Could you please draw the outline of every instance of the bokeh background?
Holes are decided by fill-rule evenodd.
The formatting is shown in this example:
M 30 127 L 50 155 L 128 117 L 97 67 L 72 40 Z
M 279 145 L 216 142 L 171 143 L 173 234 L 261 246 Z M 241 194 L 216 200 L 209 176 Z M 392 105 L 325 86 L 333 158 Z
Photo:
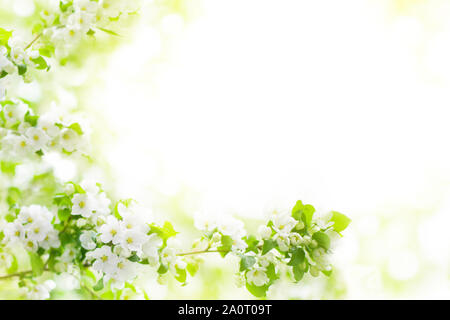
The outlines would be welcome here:
M 90 43 L 42 85 L 34 83 L 24 86 L 22 95 L 45 106 L 54 100 L 91 121 L 95 165 L 87 167 L 83 173 L 104 181 L 114 196 L 135 199 L 152 210 L 156 219 L 170 219 L 189 239 L 198 236 L 193 227 L 194 212 L 205 211 L 214 214 L 232 214 L 246 221 L 250 229 L 273 208 L 290 208 L 298 198 L 320 210 L 339 210 L 353 219 L 333 255 L 336 271 L 330 279 L 307 279 L 299 285 L 278 283 L 270 293 L 268 298 L 331 299 L 450 299 L 450 186 L 449 113 L 450 101 L 450 3 L 445 0 L 270 0 L 155 0 L 147 1 L 138 19 L 121 38 Z M 153 273 L 145 274 L 141 280 L 152 298 L 251 298 L 244 288 L 237 288 L 232 281 L 237 263 L 212 256 L 207 256 L 198 276 L 183 288 L 171 282 L 163 285 L 157 283 Z M 39 12 L 40 1 L 28 0 L 0 0 L 0 26 L 27 26 Z M 48 159 L 56 165 L 56 176 L 70 180 L 78 174 L 75 167 L 60 159 Z

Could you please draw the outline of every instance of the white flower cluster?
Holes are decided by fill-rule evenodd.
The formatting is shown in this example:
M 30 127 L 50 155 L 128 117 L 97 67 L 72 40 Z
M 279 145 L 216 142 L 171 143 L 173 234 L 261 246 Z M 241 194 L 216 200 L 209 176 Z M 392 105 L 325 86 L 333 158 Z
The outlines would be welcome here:
M 195 216 L 194 226 L 202 232 L 208 233 L 211 241 L 211 247 L 216 247 L 221 246 L 222 236 L 227 236 L 231 238 L 232 242 L 231 250 L 234 252 L 241 252 L 247 248 L 247 244 L 244 240 L 246 233 L 243 222 L 229 215 L 210 217 L 203 213 L 200 213 Z
M 78 222 L 80 226 L 87 223 L 97 224 L 100 217 L 105 217 L 111 213 L 110 207 L 111 201 L 106 195 L 106 193 L 101 190 L 98 184 L 91 180 L 86 180 L 80 183 L 83 192 L 81 194 L 75 190 L 74 184 L 67 184 L 65 190 L 67 194 L 72 195 L 72 203 L 71 214 L 73 215 L 80 216 L 89 220 L 79 220 Z
M 254 265 L 247 271 L 245 275 L 248 282 L 253 284 L 256 286 L 263 286 L 267 284 L 270 280 L 267 274 L 267 269 L 271 264 L 274 265 L 281 259 L 281 255 L 277 251 L 272 249 L 272 250 L 265 254 L 264 255 L 260 254 L 255 254 L 251 253 L 250 256 L 254 256 L 256 261 Z
M 11 159 L 21 159 L 34 154 L 43 154 L 52 150 L 63 152 L 67 154 L 78 153 L 85 153 L 87 149 L 87 143 L 83 133 L 87 128 L 83 129 L 79 123 L 72 120 L 67 120 L 56 116 L 52 113 L 48 113 L 39 117 L 34 114 L 27 104 L 20 100 L 13 100 L 4 102 L 0 110 L 0 117 L 4 122 L 2 128 L 0 128 L 0 142 L 1 146 L 0 157 Z
M 19 34 L 14 32 L 8 40 L 7 44 L 9 48 L 5 47 L 4 45 L 0 46 L 0 74 L 2 78 L 8 75 L 15 75 L 23 72 L 22 71 L 21 68 L 26 65 L 34 66 L 36 64 L 32 61 L 39 57 L 39 52 L 35 50 L 30 47 L 27 47 L 30 42 L 30 36 L 19 35 Z
M 46 69 L 47 67 L 46 61 L 40 56 L 39 50 L 34 49 L 31 45 L 33 37 L 29 32 L 11 32 L 7 42 L 0 42 L 0 101 L 4 99 L 10 90 L 17 87 L 24 82 L 30 82 L 31 78 L 30 73 L 27 73 L 27 69 L 30 68 Z M 1 28 L 0 32 L 8 32 Z
M 49 70 L 49 58 L 54 57 L 61 59 L 65 58 L 70 52 L 69 50 L 77 45 L 84 35 L 92 35 L 99 30 L 112 34 L 117 34 L 108 29 L 109 25 L 114 23 L 122 17 L 138 11 L 141 0 L 124 1 L 120 0 L 64 0 L 60 1 L 49 1 L 41 15 L 44 24 L 41 30 L 35 30 L 35 35 L 28 31 L 12 32 L 0 28 L 0 101 L 6 98 L 8 90 L 18 87 L 20 83 L 32 81 L 32 75 L 26 70 L 31 69 Z
M 118 19 L 124 14 L 135 12 L 138 8 L 139 1 L 135 0 L 128 1 L 114 0 L 100 0 L 96 1 L 86 0 L 76 0 L 72 1 L 62 1 L 63 5 L 51 7 L 42 11 L 41 15 L 49 27 L 43 31 L 43 36 L 51 41 L 56 49 L 55 53 L 57 57 L 63 57 L 67 55 L 69 49 L 76 45 L 83 35 L 90 33 L 94 33 L 98 28 L 103 29 L 113 22 Z M 54 23 L 57 19 L 57 24 Z
M 29 299 L 34 300 L 45 300 L 50 298 L 50 293 L 56 286 L 55 282 L 52 280 L 47 280 L 43 282 L 43 283 L 35 285 L 33 288 L 29 289 L 29 290 L 27 295 Z
M 163 241 L 159 235 L 151 232 L 148 217 L 143 209 L 134 203 L 126 205 L 122 201 L 118 203 L 116 209 L 117 215 L 112 214 L 109 208 L 110 201 L 97 185 L 90 183 L 80 183 L 84 193 L 72 193 L 72 202 L 71 215 L 77 217 L 76 225 L 83 230 L 79 238 L 82 247 L 86 250 L 86 262 L 92 265 L 93 269 L 99 272 L 103 277 L 104 282 L 110 282 L 112 288 L 123 288 L 125 283 L 133 280 L 137 276 L 136 269 L 139 263 L 144 263 L 153 266 L 163 265 L 176 274 L 176 268 L 183 269 L 187 267 L 176 254 L 174 249 L 163 245 Z
M 258 236 L 247 236 L 243 227 L 243 223 L 238 220 L 224 216 L 212 219 L 205 215 L 198 215 L 195 220 L 195 226 L 205 234 L 198 242 L 198 244 L 207 241 L 207 251 L 215 250 L 224 255 L 231 253 L 239 258 L 241 262 L 237 279 L 240 285 L 245 284 L 250 292 L 257 296 L 264 296 L 271 285 L 284 274 L 289 274 L 294 281 L 300 281 L 305 273 L 309 272 L 313 276 L 318 276 L 321 271 L 328 276 L 332 270 L 329 259 L 331 234 L 343 230 L 349 222 L 348 218 L 339 213 L 335 212 L 326 216 L 313 217 L 315 209 L 310 205 L 303 205 L 299 200 L 291 212 L 276 211 L 271 214 L 267 223 L 258 228 Z M 330 220 L 333 216 L 343 224 L 334 230 L 333 224 Z
M 308 242 L 310 239 L 307 235 L 304 239 L 298 232 L 292 232 L 293 228 L 300 230 L 304 228 L 304 224 L 295 220 L 289 213 L 285 212 L 277 212 L 273 213 L 270 221 L 272 221 L 272 226 L 260 226 L 258 230 L 259 234 L 263 240 L 269 239 L 271 238 L 276 241 L 281 251 L 288 251 L 291 244 L 295 246 Z
M 35 252 L 40 248 L 47 249 L 52 248 L 56 248 L 60 246 L 60 241 L 58 235 L 58 231 L 53 227 L 52 223 L 55 215 L 46 208 L 47 207 L 36 205 L 30 205 L 21 208 L 15 220 L 9 223 L 7 223 L 4 229 L 4 237 L 3 242 L 8 246 L 16 244 L 20 244 L 29 251 Z

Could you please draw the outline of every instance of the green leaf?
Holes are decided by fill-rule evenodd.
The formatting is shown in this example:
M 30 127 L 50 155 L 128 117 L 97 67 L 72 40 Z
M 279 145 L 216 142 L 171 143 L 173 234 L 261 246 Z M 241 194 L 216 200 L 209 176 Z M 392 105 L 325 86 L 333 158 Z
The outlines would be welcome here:
M 332 273 L 332 270 L 326 271 L 328 270 L 322 270 L 322 272 L 325 276 L 330 277 Z
M 55 50 L 54 46 L 50 45 L 46 45 L 46 46 L 40 48 L 39 51 L 40 55 L 43 56 L 50 58 L 51 57 L 54 55 Z
M 240 270 L 241 272 L 249 269 L 256 263 L 256 258 L 253 256 L 247 256 L 243 255 L 241 258 L 240 263 Z
M 134 285 L 130 283 L 125 283 L 125 288 L 131 289 L 134 293 L 137 293 L 137 291 Z
M 74 193 L 76 193 L 85 194 L 86 192 L 80 185 L 71 181 L 69 182 L 67 182 L 73 185 L 74 189 Z
M 301 248 L 295 248 L 292 252 L 290 262 L 289 260 L 288 265 L 293 266 L 297 266 L 301 264 L 305 261 L 305 253 L 303 249 Z
M 34 59 L 31 59 L 32 62 L 36 64 L 36 67 L 38 70 L 42 70 L 48 68 L 48 65 L 45 59 L 41 56 L 38 57 Z
M 43 29 L 44 28 L 44 24 L 40 22 L 37 23 L 33 26 L 32 31 L 33 34 L 37 34 L 41 32 Z
M 103 28 L 98 27 L 98 29 L 106 33 L 116 36 L 120 36 L 119 34 L 111 30 Z
M 275 240 L 271 239 L 266 239 L 268 240 L 264 240 L 262 251 L 263 256 L 265 254 L 274 248 L 277 247 L 277 242 Z
M 53 199 L 53 203 L 60 207 L 64 207 L 71 208 L 72 206 L 72 202 L 70 198 L 70 197 L 65 194 L 56 194 Z
M 4 46 L 8 44 L 8 42 L 9 38 L 12 36 L 12 31 L 8 31 L 2 28 L 0 28 L 0 44 L 4 45 Z
M 175 236 L 178 232 L 175 231 L 171 223 L 166 221 L 163 226 L 164 227 L 161 227 L 155 224 L 151 224 L 149 225 L 150 229 L 150 233 L 155 233 L 162 239 L 165 244 L 169 238 Z
M 199 267 L 198 263 L 188 263 L 186 268 L 189 273 L 192 277 L 195 276 L 195 275 L 199 269 Z
M 35 115 L 33 115 L 28 111 L 23 119 L 27 122 L 32 126 L 36 126 L 39 118 L 39 116 Z
M 129 261 L 134 262 L 138 262 L 140 260 L 139 256 L 138 256 L 135 254 L 134 254 L 128 258 Z
M 330 220 L 330 222 L 334 222 L 333 226 L 332 226 L 335 231 L 339 233 L 346 229 L 350 223 L 351 221 L 352 220 L 345 215 L 336 211 L 332 211 L 332 217 Z
M 330 239 L 328 235 L 323 232 L 317 232 L 313 234 L 312 239 L 316 240 L 319 246 L 325 249 L 326 250 L 328 250 L 330 246 Z
M 177 275 L 175 277 L 176 280 L 182 283 L 186 282 L 187 274 L 185 269 L 181 269 L 177 267 L 176 266 Z
M 276 272 L 275 265 L 272 263 L 271 263 L 267 266 L 266 270 L 266 274 L 270 280 L 269 285 L 273 283 L 275 280 L 279 278 L 278 274 Z
M 12 260 L 13 258 L 11 265 L 7 270 L 8 274 L 11 274 L 17 272 L 18 268 L 18 261 L 15 255 L 12 255 Z
M 3 161 L 1 161 L 0 164 L 0 168 L 3 173 L 11 175 L 15 175 L 15 169 L 18 164 L 18 163 L 9 162 Z
M 248 246 L 246 250 L 247 252 L 252 251 L 256 253 L 258 253 L 258 249 L 257 246 L 259 242 L 259 240 L 253 235 L 251 235 L 245 238 L 245 242 L 246 242 Z
M 177 235 L 178 232 L 176 232 L 173 226 L 170 222 L 166 221 L 163 226 L 163 230 L 165 234 L 166 237 L 169 238 Z
M 21 190 L 16 187 L 10 187 L 9 189 L 8 187 L 7 199 L 7 203 L 11 206 L 12 206 L 18 203 L 21 197 Z
M 8 214 L 5 216 L 5 220 L 8 222 L 13 222 L 16 218 L 16 216 L 12 214 Z
M 104 292 L 100 297 L 104 300 L 114 300 L 114 294 L 113 292 L 109 290 L 109 291 Z
M 301 200 L 298 200 L 292 210 L 292 217 L 297 220 L 300 221 L 302 220 L 302 216 L 303 204 Z
M 80 135 L 84 134 L 83 133 L 83 131 L 79 123 L 72 123 L 68 128 L 73 130 Z
M 161 263 L 157 271 L 160 274 L 164 274 L 168 271 L 168 267 L 165 265 Z
M 303 204 L 299 199 L 294 207 L 293 206 L 292 213 L 292 217 L 298 221 L 302 221 L 304 222 L 306 226 L 310 226 L 315 209 L 313 206 L 308 204 L 304 205 Z
M 73 241 L 73 239 L 70 234 L 69 234 L 65 232 L 63 233 L 59 233 L 59 238 L 61 242 L 62 247 L 66 247 L 65 246 Z
M 94 273 L 90 270 L 86 268 L 84 271 L 84 273 L 86 277 L 86 279 L 87 279 L 93 284 L 97 282 L 96 277 Z
M 41 258 L 41 256 L 36 253 L 32 252 L 28 252 L 30 260 L 33 276 L 39 276 L 43 273 L 44 269 L 44 264 Z
M 66 12 L 68 8 L 72 5 L 73 1 L 60 1 L 59 5 L 61 12 Z
M 27 70 L 27 66 L 25 64 L 22 64 L 17 66 L 18 68 L 18 73 L 19 75 L 23 75 L 25 74 Z
M 222 235 L 221 240 L 222 245 L 218 247 L 219 252 L 223 258 L 224 257 L 231 251 L 231 250 L 233 243 L 231 236 L 226 235 Z
M 305 271 L 301 267 L 300 265 L 294 265 L 293 267 L 293 271 L 294 277 L 297 282 L 301 280 L 302 280 Z
M 258 286 L 248 283 L 246 283 L 246 287 L 248 291 L 252 294 L 257 297 L 265 297 L 266 295 L 266 293 L 270 285 Z
M 104 288 L 104 284 L 103 279 L 102 277 L 96 284 L 93 288 L 93 290 L 98 291 L 102 290 Z
M 68 219 L 71 215 L 71 209 L 67 208 L 62 208 L 64 209 L 59 209 L 57 214 L 60 221 L 63 222 L 67 221 Z

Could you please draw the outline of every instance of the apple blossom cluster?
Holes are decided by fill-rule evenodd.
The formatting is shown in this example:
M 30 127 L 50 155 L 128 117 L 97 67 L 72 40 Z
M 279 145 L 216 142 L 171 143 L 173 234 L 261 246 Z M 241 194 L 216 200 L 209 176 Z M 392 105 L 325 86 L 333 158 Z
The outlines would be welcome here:
M 96 281 L 90 286 L 103 297 L 132 288 L 137 291 L 133 284 L 142 266 L 152 266 L 161 276 L 169 272 L 179 282 L 186 283 L 189 275 L 194 276 L 198 269 L 197 262 L 190 261 L 186 256 L 208 252 L 219 252 L 224 258 L 229 254 L 240 258 L 238 280 L 255 296 L 264 297 L 272 284 L 284 274 L 297 283 L 307 272 L 315 277 L 321 272 L 329 277 L 332 271 L 329 257 L 333 234 L 340 234 L 351 221 L 344 215 L 334 211 L 322 221 L 313 217 L 315 208 L 298 201 L 290 213 L 273 213 L 267 223 L 259 227 L 257 236 L 248 234 L 240 220 L 226 216 L 212 220 L 205 216 L 197 217 L 195 224 L 204 234 L 193 246 L 195 251 L 180 253 L 171 243 L 177 233 L 168 221 L 161 226 L 153 222 L 147 211 L 132 200 L 120 200 L 114 206 L 98 182 L 84 181 L 79 184 L 70 182 L 62 187 L 62 191 L 54 195 L 52 207 L 33 205 L 18 207 L 13 204 L 0 233 L 4 247 L 0 251 L 9 274 L 20 276 L 23 287 L 27 289 L 29 298 L 47 298 L 52 287 L 46 278 L 38 278 L 45 272 L 60 274 L 72 269 L 72 274 L 81 279 L 84 274 L 88 274 Z M 16 273 L 18 265 L 12 249 L 18 246 L 28 252 L 32 268 L 29 272 Z M 204 250 L 198 249 L 201 244 L 207 244 Z M 36 278 L 25 278 L 31 272 Z M 86 286 L 80 279 L 80 286 Z
M 48 1 L 46 8 L 40 13 L 41 21 L 34 26 L 32 32 L 15 32 L 0 28 L 0 101 L 7 97 L 8 90 L 22 82 L 32 82 L 32 77 L 29 71 L 31 69 L 50 71 L 51 59 L 56 58 L 60 63 L 64 63 L 64 58 L 68 56 L 73 48 L 86 36 L 92 36 L 98 31 L 117 36 L 117 33 L 109 29 L 111 25 L 125 17 L 137 12 L 141 1 L 137 0 L 124 1 L 120 0 L 63 0 L 59 1 Z
M 225 256 L 229 253 L 236 255 L 240 260 L 240 266 L 238 276 L 238 283 L 246 286 L 249 291 L 256 296 L 261 297 L 265 296 L 268 289 L 283 273 L 296 282 L 300 281 L 306 272 L 316 278 L 321 272 L 329 277 L 332 271 L 329 258 L 331 251 L 331 240 L 335 234 L 340 234 L 348 225 L 351 221 L 346 216 L 334 210 L 328 215 L 312 219 L 315 211 L 313 206 L 298 201 L 291 212 L 273 212 L 267 224 L 259 226 L 258 236 L 247 235 L 243 229 L 243 223 L 233 218 L 220 218 L 215 221 L 208 220 L 201 216 L 196 221 L 196 227 L 205 233 L 201 240 L 207 242 L 207 250 L 214 250 Z
M 29 107 L 27 103 L 19 99 L 14 99 L 0 102 L 0 158 L 5 159 L 14 160 L 28 158 L 33 156 L 38 157 L 50 151 L 57 151 L 67 154 L 79 153 L 82 154 L 86 153 L 88 145 L 83 133 L 88 129 L 82 127 L 79 122 L 55 116 L 55 113 L 47 113 L 40 116 L 34 114 L 33 110 Z
M 34 287 L 28 289 L 27 291 L 27 295 L 29 299 L 34 300 L 45 300 L 50 298 L 50 293 L 56 286 L 55 282 L 52 280 L 47 280 L 43 282 L 43 283 L 35 285 Z
M 52 46 L 51 50 L 55 50 L 56 57 L 61 58 L 65 57 L 73 46 L 75 46 L 84 35 L 92 35 L 98 30 L 116 35 L 116 33 L 108 29 L 110 25 L 122 17 L 136 12 L 139 8 L 140 1 L 134 0 L 127 1 L 115 0 L 75 0 L 71 1 L 62 1 L 57 5 L 49 6 L 49 8 L 41 12 L 41 16 L 43 21 L 43 28 L 42 35 Z
M 176 234 L 171 224 L 167 222 L 161 227 L 151 221 L 150 216 L 147 211 L 132 200 L 118 201 L 112 210 L 111 202 L 97 184 L 90 182 L 83 182 L 79 185 L 70 182 L 66 187 L 65 192 L 55 196 L 55 203 L 58 207 L 58 216 L 61 222 L 66 223 L 65 232 L 73 231 L 78 237 L 77 243 L 82 247 L 82 257 L 80 261 L 83 265 L 87 265 L 100 274 L 100 280 L 103 284 L 107 284 L 113 289 L 123 289 L 127 282 L 131 282 L 137 277 L 137 269 L 140 264 L 155 267 L 161 275 L 169 270 L 174 276 L 182 282 L 186 279 L 186 264 L 181 257 L 177 256 L 174 248 L 170 246 L 168 240 Z
M 20 244 L 27 250 L 33 252 L 37 252 L 38 249 L 45 250 L 52 248 L 56 248 L 60 246 L 60 241 L 58 236 L 58 232 L 53 226 L 52 222 L 55 218 L 55 215 L 45 207 L 38 205 L 31 205 L 15 210 L 19 212 L 13 221 L 6 224 L 3 230 L 4 234 L 4 238 L 3 241 L 6 246 L 12 246 Z

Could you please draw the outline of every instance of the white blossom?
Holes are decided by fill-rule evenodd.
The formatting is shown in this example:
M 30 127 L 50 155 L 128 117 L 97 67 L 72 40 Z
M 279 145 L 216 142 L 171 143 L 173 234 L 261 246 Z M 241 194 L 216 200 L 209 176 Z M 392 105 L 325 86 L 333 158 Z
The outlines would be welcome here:
M 56 286 L 55 282 L 51 280 L 48 280 L 44 282 L 44 283 L 36 285 L 29 293 L 29 298 L 33 300 L 44 300 L 50 298 L 50 293 Z
M 258 232 L 262 239 L 268 239 L 270 238 L 272 233 L 272 229 L 271 228 L 264 225 L 262 225 L 258 228 Z
M 93 266 L 94 270 L 96 270 L 100 272 L 111 273 L 115 271 L 116 265 L 118 261 L 118 257 L 111 251 L 111 247 L 105 245 L 100 248 L 98 248 L 93 251 L 88 252 L 89 258 L 95 259 Z
M 116 245 L 122 242 L 124 238 L 123 236 L 124 230 L 123 226 L 122 225 L 118 220 L 118 219 L 113 216 L 108 216 L 106 219 L 106 223 L 103 224 L 99 229 L 100 237 L 99 235 L 100 240 L 104 243 L 108 243 L 111 242 Z
M 92 230 L 87 230 L 89 231 L 83 231 L 80 237 L 81 246 L 87 250 L 92 250 L 96 248 L 96 244 L 94 240 L 96 236 L 96 232 Z
M 80 215 L 84 217 L 84 218 L 88 218 L 92 215 L 94 210 L 95 210 L 94 205 L 94 201 L 92 197 L 89 193 L 78 193 L 73 196 L 72 201 L 72 215 Z
M 256 286 L 262 286 L 269 282 L 269 279 L 266 273 L 264 268 L 256 266 L 249 271 L 246 274 L 248 282 L 252 283 Z

